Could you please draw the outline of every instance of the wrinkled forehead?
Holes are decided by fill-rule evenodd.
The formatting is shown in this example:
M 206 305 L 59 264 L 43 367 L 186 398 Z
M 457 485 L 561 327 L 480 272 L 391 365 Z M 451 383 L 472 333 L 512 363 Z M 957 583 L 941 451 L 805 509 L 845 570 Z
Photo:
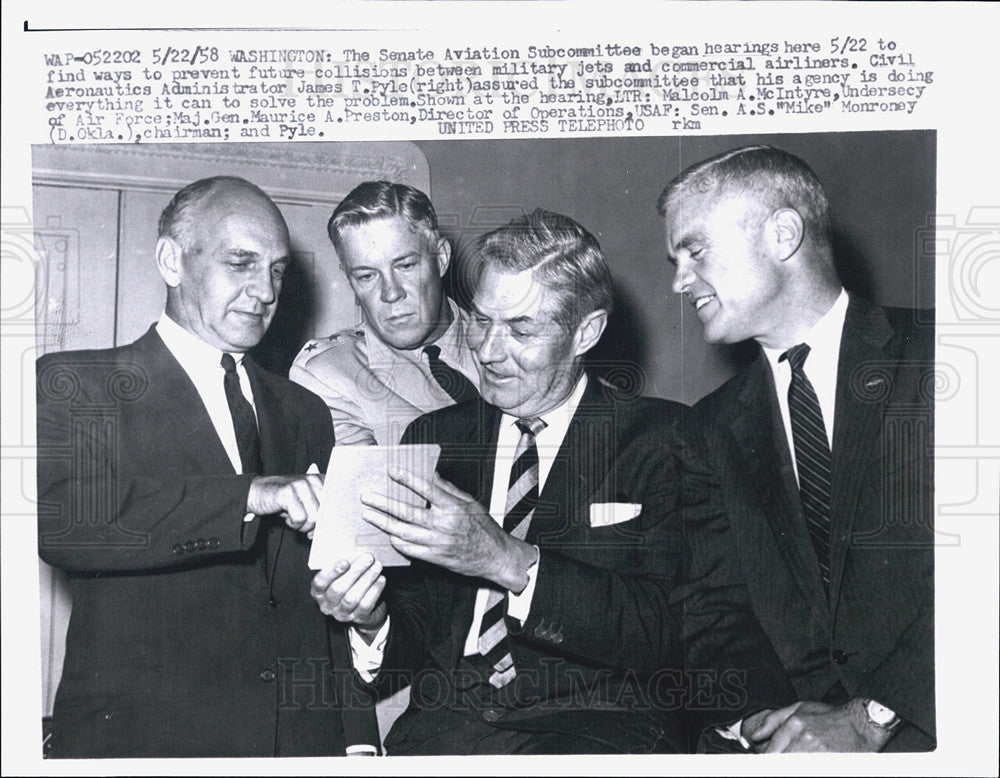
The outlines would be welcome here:
M 551 319 L 554 315 L 557 301 L 555 293 L 537 279 L 532 268 L 520 271 L 507 270 L 494 265 L 486 264 L 479 275 L 473 299 L 473 307 L 480 313 L 496 320 L 508 320 L 525 318 L 538 319 Z
M 432 255 L 434 246 L 431 236 L 418 225 L 399 215 L 375 218 L 361 223 L 344 226 L 338 231 L 336 243 L 337 252 L 342 265 L 347 268 L 360 264 L 368 264 L 382 260 L 388 261 L 406 256 L 415 256 L 422 258 Z
M 288 230 L 282 214 L 274 203 L 256 191 L 241 187 L 228 187 L 208 196 L 191 215 L 191 221 L 195 232 L 202 238 L 225 235 L 231 238 L 244 237 L 266 243 L 276 243 L 288 247 Z

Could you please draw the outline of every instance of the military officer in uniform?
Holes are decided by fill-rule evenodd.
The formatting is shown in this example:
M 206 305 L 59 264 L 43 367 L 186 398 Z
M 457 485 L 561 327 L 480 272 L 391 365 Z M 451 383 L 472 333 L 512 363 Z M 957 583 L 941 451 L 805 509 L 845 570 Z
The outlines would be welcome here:
M 355 327 L 306 344 L 293 363 L 289 378 L 323 397 L 331 413 L 338 445 L 396 445 L 409 423 L 419 415 L 478 396 L 479 376 L 466 341 L 466 315 L 445 293 L 443 279 L 451 257 L 450 244 L 439 235 L 435 211 L 426 194 L 406 185 L 381 181 L 361 183 L 339 204 L 328 223 L 328 231 L 344 271 L 364 313 L 364 321 Z

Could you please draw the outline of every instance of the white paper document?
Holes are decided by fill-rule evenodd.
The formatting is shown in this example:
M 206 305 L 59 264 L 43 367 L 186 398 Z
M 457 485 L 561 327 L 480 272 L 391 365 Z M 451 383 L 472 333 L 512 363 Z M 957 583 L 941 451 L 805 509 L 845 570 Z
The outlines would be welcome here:
M 428 481 L 432 479 L 440 452 L 440 446 L 432 444 L 401 446 L 334 446 L 326 473 L 320 509 L 309 558 L 310 569 L 326 569 L 342 559 L 352 560 L 362 552 L 369 552 L 384 566 L 409 566 L 409 560 L 394 549 L 387 534 L 365 520 L 361 512 L 367 508 L 360 502 L 363 493 L 376 493 L 423 508 L 426 502 L 410 489 L 392 480 L 388 474 L 391 466 L 408 471 Z

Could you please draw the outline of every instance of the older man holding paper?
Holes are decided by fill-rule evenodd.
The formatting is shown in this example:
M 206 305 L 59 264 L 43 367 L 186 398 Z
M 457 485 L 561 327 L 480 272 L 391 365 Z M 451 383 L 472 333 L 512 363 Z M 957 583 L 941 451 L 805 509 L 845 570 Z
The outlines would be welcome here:
M 271 323 L 290 257 L 288 229 L 278 208 L 257 186 L 236 177 L 214 177 L 195 182 L 178 191 L 160 218 L 154 259 L 167 288 L 164 316 L 137 341 L 110 350 L 51 353 L 38 361 L 38 439 L 39 555 L 69 574 L 73 600 L 64 667 L 53 710 L 53 757 L 200 757 L 315 756 L 376 751 L 373 711 L 343 704 L 350 672 L 347 641 L 340 626 L 322 616 L 308 595 L 307 538 L 317 511 L 324 467 L 334 442 L 330 419 L 320 399 L 285 379 L 262 370 L 249 355 Z
M 429 480 L 395 468 L 389 476 L 424 499 L 425 508 L 373 493 L 364 496 L 366 520 L 390 535 L 393 547 L 414 561 L 410 569 L 388 573 L 367 554 L 318 573 L 312 589 L 324 612 L 352 625 L 357 664 L 380 686 L 411 683 L 411 702 L 385 739 L 389 754 L 618 753 L 677 750 L 680 742 L 677 709 L 678 624 L 667 600 L 679 574 L 680 539 L 675 513 L 677 487 L 667 435 L 679 407 L 662 400 L 618 397 L 612 388 L 586 375 L 582 359 L 604 333 L 613 298 L 610 272 L 595 238 L 570 218 L 538 210 L 480 238 L 470 267 L 475 291 L 469 338 L 480 372 L 483 398 L 423 415 L 407 428 L 402 443 L 441 445 L 436 474 Z

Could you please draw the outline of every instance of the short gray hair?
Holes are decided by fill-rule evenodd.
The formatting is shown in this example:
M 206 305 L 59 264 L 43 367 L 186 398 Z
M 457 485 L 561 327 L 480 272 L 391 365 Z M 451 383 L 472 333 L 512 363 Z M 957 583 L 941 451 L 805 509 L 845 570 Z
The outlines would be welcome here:
M 737 194 L 754 193 L 761 208 L 771 213 L 781 208 L 791 208 L 797 211 L 803 219 L 807 236 L 815 245 L 829 249 L 832 239 L 832 233 L 829 203 L 818 177 L 803 160 L 783 150 L 768 146 L 747 146 L 727 151 L 689 167 L 668 184 L 659 197 L 658 210 L 661 216 L 665 216 L 670 204 L 678 197 L 690 194 Z
M 178 242 L 185 254 L 193 249 L 190 231 L 193 214 L 202 203 L 217 190 L 224 187 L 245 188 L 258 194 L 270 203 L 270 198 L 259 187 L 244 179 L 230 176 L 215 176 L 196 181 L 179 190 L 161 213 L 158 224 L 158 237 L 169 237 Z
M 586 316 L 597 310 L 605 310 L 610 314 L 613 307 L 613 284 L 607 262 L 596 238 L 571 218 L 541 209 L 537 209 L 531 213 L 518 217 L 479 238 L 463 267 L 465 277 L 470 289 L 475 289 L 486 266 L 492 266 L 515 272 L 533 270 L 533 278 L 558 295 L 559 301 L 556 320 L 567 333 L 573 332 Z

